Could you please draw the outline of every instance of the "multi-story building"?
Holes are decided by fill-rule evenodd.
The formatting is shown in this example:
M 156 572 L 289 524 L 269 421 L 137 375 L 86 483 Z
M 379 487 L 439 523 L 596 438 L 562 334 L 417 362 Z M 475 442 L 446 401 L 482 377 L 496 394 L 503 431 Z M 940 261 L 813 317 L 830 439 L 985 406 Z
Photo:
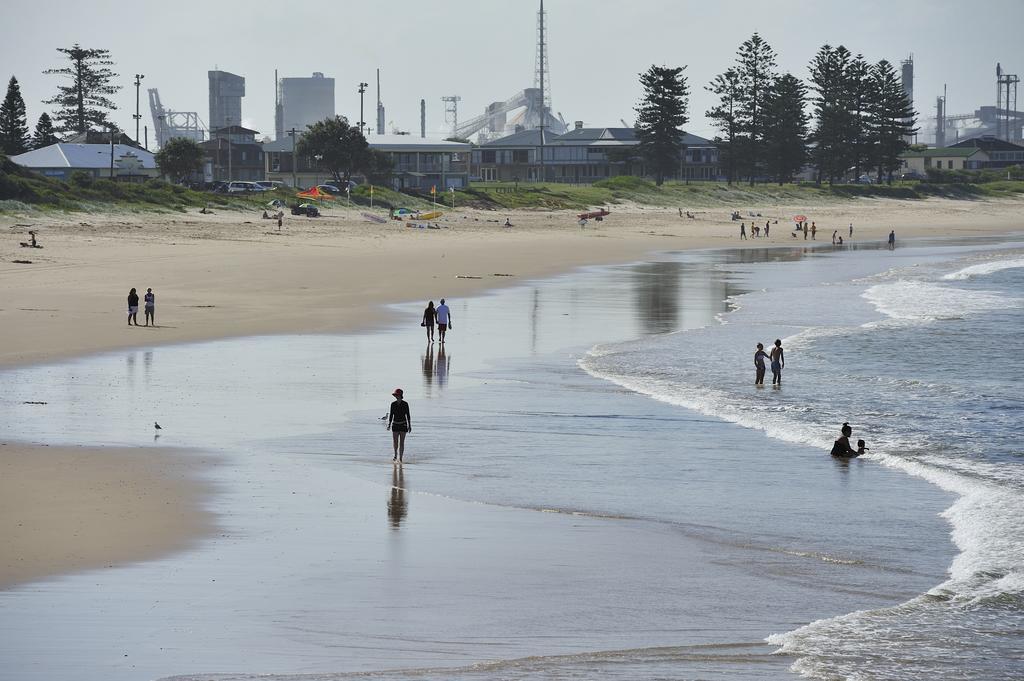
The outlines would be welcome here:
M 335 116 L 335 79 L 325 77 L 322 72 L 314 72 L 310 78 L 283 78 L 278 81 L 278 107 L 275 118 L 276 128 L 276 140 L 282 140 L 294 128 L 298 134 L 303 133 L 309 125 Z
M 646 169 L 638 152 L 639 141 L 633 128 L 587 128 L 579 121 L 573 129 L 561 135 L 545 132 L 542 146 L 540 130 L 527 130 L 488 142 L 473 151 L 472 177 L 485 181 L 538 181 L 541 177 L 541 160 L 543 148 L 543 176 L 548 182 L 587 183 L 620 175 L 645 175 Z M 710 141 L 688 133 L 681 133 L 682 148 L 675 177 L 679 179 L 717 180 L 719 155 L 717 147 Z
M 204 174 L 206 181 L 229 181 L 233 180 L 260 181 L 264 179 L 265 157 L 264 145 L 256 141 L 257 131 L 236 125 L 210 130 L 211 139 L 199 144 L 206 154 L 206 166 Z
M 245 78 L 225 71 L 214 70 L 208 72 L 209 84 L 209 113 L 208 126 L 211 131 L 229 127 L 233 125 L 240 125 L 242 121 L 241 100 L 245 93 Z

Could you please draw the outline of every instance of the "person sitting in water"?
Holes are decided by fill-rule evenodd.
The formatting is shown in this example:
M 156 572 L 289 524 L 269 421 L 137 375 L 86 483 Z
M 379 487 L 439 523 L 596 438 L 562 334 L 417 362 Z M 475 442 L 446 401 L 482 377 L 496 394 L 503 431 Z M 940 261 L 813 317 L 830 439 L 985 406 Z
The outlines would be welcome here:
M 865 441 L 863 439 L 859 439 L 857 442 L 858 447 L 857 452 L 858 455 L 862 455 L 869 449 L 866 445 Z
M 848 423 L 844 422 L 841 429 L 841 437 L 836 439 L 832 448 L 831 455 L 835 457 L 846 458 L 852 458 L 857 456 L 861 453 L 853 449 L 850 444 L 849 438 L 852 434 L 852 429 Z

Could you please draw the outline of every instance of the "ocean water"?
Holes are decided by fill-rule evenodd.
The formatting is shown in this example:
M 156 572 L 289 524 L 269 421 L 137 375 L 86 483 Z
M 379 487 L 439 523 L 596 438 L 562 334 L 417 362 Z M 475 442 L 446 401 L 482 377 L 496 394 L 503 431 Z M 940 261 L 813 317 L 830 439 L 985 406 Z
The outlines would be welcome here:
M 910 473 L 956 495 L 955 502 L 943 512 L 958 552 L 945 579 L 920 595 L 891 607 L 864 609 L 772 635 L 768 641 L 798 659 L 792 668 L 810 679 L 1019 679 L 1024 673 L 1024 450 L 1021 440 L 1024 397 L 1019 383 L 1024 366 L 1019 338 L 1024 326 L 1024 261 L 1019 244 L 997 249 L 914 249 L 910 255 L 878 253 L 838 265 L 834 274 L 810 288 L 798 272 L 764 290 L 736 296 L 720 325 L 594 348 L 580 363 L 591 373 L 665 402 L 766 432 L 771 438 L 827 450 L 843 422 L 851 422 L 855 438 L 866 438 L 871 451 L 856 465 L 872 462 Z M 753 389 L 752 380 L 737 380 L 738 365 L 749 374 L 754 341 L 768 345 L 780 335 L 788 357 L 782 389 Z M 836 510 L 841 515 L 874 516 L 875 509 L 859 504 Z M 893 255 L 885 269 L 878 268 L 879 256 Z
M 0 679 L 285 679 L 779 679 L 1020 678 L 1024 554 L 1018 375 L 1024 367 L 1013 342 L 1024 321 L 1024 243 L 1004 239 L 922 241 L 888 252 L 883 243 L 667 254 L 643 263 L 593 268 L 452 303 L 455 328 L 444 351 L 423 343 L 419 303 L 393 306 L 401 325 L 357 335 L 251 338 L 105 354 L 0 373 L 0 437 L 40 442 L 154 447 L 164 445 L 216 452 L 221 464 L 210 474 L 221 492 L 211 503 L 222 532 L 189 552 L 152 562 L 69 576 L 0 593 Z M 390 466 L 389 438 L 380 421 L 395 386 L 404 387 L 415 423 L 402 472 Z M 782 389 L 753 387 L 753 344 L 783 339 L 788 359 Z M 862 459 L 842 463 L 826 455 L 843 420 L 872 448 Z M 165 426 L 154 440 L 152 420 Z

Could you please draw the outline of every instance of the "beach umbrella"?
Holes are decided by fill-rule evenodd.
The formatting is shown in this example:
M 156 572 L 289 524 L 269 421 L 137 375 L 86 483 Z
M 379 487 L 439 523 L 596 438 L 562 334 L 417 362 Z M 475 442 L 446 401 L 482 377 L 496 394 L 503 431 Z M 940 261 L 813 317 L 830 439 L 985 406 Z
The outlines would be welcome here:
M 803 215 L 797 215 L 793 217 L 793 221 L 799 223 L 805 222 L 807 221 L 807 217 Z
M 317 200 L 335 200 L 334 196 L 326 192 L 321 191 L 316 185 L 307 190 L 297 193 L 298 197 Z

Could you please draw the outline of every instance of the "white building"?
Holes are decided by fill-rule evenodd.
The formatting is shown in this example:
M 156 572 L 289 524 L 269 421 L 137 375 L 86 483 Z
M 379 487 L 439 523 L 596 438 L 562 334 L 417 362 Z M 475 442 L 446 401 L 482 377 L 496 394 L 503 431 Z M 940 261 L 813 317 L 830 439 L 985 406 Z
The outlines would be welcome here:
M 13 162 L 48 177 L 68 181 L 73 172 L 82 171 L 98 178 L 123 178 L 138 177 L 153 178 L 161 176 L 153 154 L 140 148 L 122 144 L 56 143 L 45 147 L 10 157 Z
M 278 84 L 278 110 L 276 114 L 276 139 L 283 140 L 293 128 L 301 135 L 309 125 L 335 116 L 335 79 L 325 77 L 322 72 L 314 72 L 310 78 L 281 78 Z

